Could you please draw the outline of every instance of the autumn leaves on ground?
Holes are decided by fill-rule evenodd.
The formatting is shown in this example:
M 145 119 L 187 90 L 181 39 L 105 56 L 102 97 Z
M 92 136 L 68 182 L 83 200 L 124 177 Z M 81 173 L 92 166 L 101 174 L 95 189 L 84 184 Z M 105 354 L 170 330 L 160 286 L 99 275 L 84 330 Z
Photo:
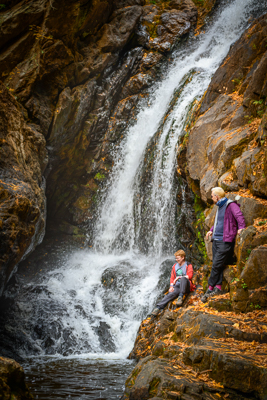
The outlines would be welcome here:
M 162 314 L 155 318 L 148 318 L 141 323 L 135 345 L 130 357 L 140 360 L 127 381 L 124 399 L 130 398 L 134 400 L 163 398 L 168 399 L 239 399 L 254 398 L 265 399 L 267 387 L 267 311 L 254 310 L 246 314 L 237 314 L 233 312 L 219 311 L 213 308 L 216 303 L 220 304 L 222 296 L 214 297 L 207 305 L 201 302 L 199 297 L 200 289 L 186 301 L 185 307 L 179 309 L 175 308 L 175 300 Z M 227 296 L 223 296 L 224 301 L 229 302 Z

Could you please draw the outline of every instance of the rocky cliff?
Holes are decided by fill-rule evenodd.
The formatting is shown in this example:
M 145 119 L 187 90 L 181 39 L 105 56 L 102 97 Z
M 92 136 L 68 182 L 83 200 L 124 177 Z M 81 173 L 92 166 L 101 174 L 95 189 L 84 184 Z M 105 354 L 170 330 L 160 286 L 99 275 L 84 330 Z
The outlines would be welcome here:
M 265 15 L 255 21 L 232 48 L 215 74 L 188 127 L 187 134 L 182 138 L 178 151 L 179 172 L 186 178 L 195 195 L 195 203 L 198 216 L 195 227 L 203 244 L 203 251 L 207 262 L 196 274 L 195 281 L 200 284 L 196 292 L 188 297 L 182 309 L 176 308 L 175 301 L 155 318 L 148 318 L 142 322 L 130 357 L 140 360 L 127 381 L 124 399 L 138 400 L 142 399 L 243 399 L 252 398 L 265 399 L 267 395 L 266 379 L 267 307 L 266 294 L 267 286 L 267 214 L 266 177 L 267 155 L 266 94 L 267 70 L 266 66 L 267 16 Z M 228 197 L 239 202 L 245 217 L 247 227 L 237 239 L 235 248 L 236 262 L 224 271 L 224 295 L 211 298 L 207 304 L 200 303 L 200 294 L 207 284 L 207 278 L 210 272 L 212 255 L 209 241 L 204 245 L 204 233 L 213 225 L 216 209 L 211 204 L 210 194 L 213 186 L 223 187 Z
M 267 28 L 267 18 L 266 14 L 258 19 L 253 24 L 232 47 L 223 63 L 216 72 L 208 89 L 200 105 L 196 122 L 189 134 L 186 153 L 187 164 L 186 169 L 188 178 L 195 193 L 206 204 L 210 203 L 211 187 L 220 186 L 228 193 L 228 197 L 239 202 L 246 221 L 247 228 L 238 238 L 236 245 L 237 264 L 231 268 L 231 273 L 228 277 L 228 284 L 236 282 L 236 288 L 231 290 L 231 300 L 236 311 L 247 311 L 255 306 L 266 307 L 266 288 L 267 280 L 266 276 L 267 212 L 267 140 L 267 109 L 266 97 L 267 83 L 266 66 L 267 52 L 266 48 Z M 204 210 L 206 228 L 209 229 L 213 224 L 215 213 L 215 207 Z M 211 259 L 210 244 L 207 244 L 208 252 Z M 227 278 L 228 269 L 225 273 Z
M 146 91 L 161 75 L 164 67 L 169 61 L 170 53 L 177 43 L 194 27 L 201 24 L 205 15 L 211 10 L 216 1 L 206 0 L 195 4 L 190 0 L 155 1 L 135 0 L 114 0 L 110 1 L 92 0 L 69 1 L 55 0 L 15 0 L 1 3 L 0 16 L 0 32 L 1 114 L 2 118 L 1 145 L 1 253 L 0 271 L 1 275 L 0 293 L 17 263 L 41 241 L 44 234 L 47 202 L 47 223 L 49 228 L 73 236 L 81 243 L 93 224 L 96 207 L 99 202 L 99 189 L 107 177 L 113 162 L 111 148 L 118 145 L 127 126 L 133 122 L 140 102 L 146 101 Z

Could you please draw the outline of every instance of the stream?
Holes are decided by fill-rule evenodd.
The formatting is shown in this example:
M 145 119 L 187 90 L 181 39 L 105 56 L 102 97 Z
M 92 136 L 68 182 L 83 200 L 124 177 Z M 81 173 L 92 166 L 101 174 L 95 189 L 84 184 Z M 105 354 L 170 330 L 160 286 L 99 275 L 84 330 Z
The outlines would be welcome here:
M 118 399 L 122 396 L 125 380 L 136 363 L 126 359 L 133 346 L 140 322 L 151 311 L 168 284 L 170 269 L 174 261 L 173 253 L 179 248 L 180 242 L 175 229 L 182 215 L 177 215 L 176 196 L 178 191 L 183 191 L 183 187 L 176 182 L 176 152 L 179 136 L 183 133 L 188 113 L 194 101 L 200 99 L 207 88 L 214 73 L 228 52 L 230 47 L 240 36 L 249 23 L 249 18 L 260 15 L 264 10 L 263 2 L 252 0 L 235 0 L 221 3 L 214 14 L 205 32 L 197 36 L 192 36 L 175 51 L 172 63 L 163 81 L 155 85 L 151 91 L 148 105 L 139 112 L 135 125 L 129 128 L 120 146 L 116 150 L 114 168 L 104 193 L 95 230 L 94 247 L 81 249 L 54 247 L 45 240 L 23 264 L 16 277 L 17 287 L 5 293 L 7 303 L 13 301 L 5 322 L 5 330 L 0 336 L 11 340 L 25 370 L 28 383 L 36 399 Z M 145 161 L 153 144 L 153 164 L 149 184 L 144 185 Z M 180 211 L 187 217 L 188 210 L 185 198 Z M 38 271 L 27 280 L 27 270 Z

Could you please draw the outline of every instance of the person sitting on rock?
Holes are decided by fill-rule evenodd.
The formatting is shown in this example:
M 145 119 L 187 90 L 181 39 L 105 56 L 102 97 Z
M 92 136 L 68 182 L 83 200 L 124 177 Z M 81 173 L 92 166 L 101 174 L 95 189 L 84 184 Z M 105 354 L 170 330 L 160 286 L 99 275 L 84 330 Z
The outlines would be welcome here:
M 211 273 L 208 282 L 209 287 L 206 292 L 201 298 L 202 302 L 206 302 L 210 296 L 222 294 L 221 289 L 223 277 L 223 271 L 226 265 L 231 261 L 234 251 L 236 235 L 240 233 L 246 226 L 244 217 L 240 209 L 240 205 L 226 197 L 223 189 L 219 187 L 214 187 L 211 192 L 211 198 L 218 208 L 216 213 L 214 225 L 206 235 L 206 240 L 210 237 L 213 242 L 212 247 L 213 260 Z
M 185 294 L 196 289 L 192 282 L 193 274 L 193 267 L 185 261 L 185 252 L 182 250 L 178 250 L 174 255 L 177 262 L 173 265 L 171 273 L 169 293 L 157 304 L 155 309 L 151 313 L 152 316 L 156 316 L 160 311 L 164 309 L 168 302 L 173 300 L 178 297 L 176 304 L 177 306 L 181 306 L 183 303 L 183 298 Z

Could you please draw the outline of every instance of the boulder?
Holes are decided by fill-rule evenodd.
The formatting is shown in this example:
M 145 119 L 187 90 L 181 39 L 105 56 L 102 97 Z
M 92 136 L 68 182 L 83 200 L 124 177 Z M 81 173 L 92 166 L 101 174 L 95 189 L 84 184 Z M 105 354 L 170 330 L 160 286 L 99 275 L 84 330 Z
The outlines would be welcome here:
M 148 357 L 139 362 L 127 380 L 125 386 L 125 393 L 121 400 L 131 399 L 132 400 L 139 400 L 163 398 L 188 400 L 194 398 L 210 399 L 214 391 L 214 387 L 210 382 L 206 382 L 205 387 L 203 386 L 203 382 L 198 380 L 193 374 L 186 370 L 186 366 L 182 367 L 178 364 L 174 364 L 170 365 L 166 359 L 156 359 L 153 357 Z M 220 390 L 219 386 L 215 386 L 218 399 L 222 399 L 226 392 Z
M 244 187 L 248 187 L 249 183 L 255 181 L 255 176 L 253 176 L 253 169 L 254 169 L 257 162 L 256 157 L 260 150 L 259 148 L 255 148 L 255 149 L 252 148 L 242 153 L 242 155 L 233 161 L 235 174 L 237 177 L 237 182 L 239 186 Z
M 255 227 L 253 226 L 249 226 L 249 227 L 242 231 L 240 235 L 237 236 L 235 248 L 235 252 L 237 259 L 237 267 L 240 275 L 240 273 L 241 273 L 245 263 L 248 258 L 252 248 L 251 245 L 255 236 L 257 231 Z
M 222 175 L 219 179 L 218 181 L 218 185 L 223 188 L 226 192 L 233 191 L 238 191 L 239 187 L 238 186 L 238 182 L 235 180 L 234 180 L 232 172 L 228 171 Z
M 244 281 L 249 289 L 256 289 L 263 286 L 267 285 L 267 245 L 262 245 L 252 250 L 243 270 L 240 276 L 240 280 Z
M 267 369 L 258 364 L 253 355 L 247 354 L 239 351 L 238 344 L 235 348 L 235 341 L 228 343 L 225 340 L 222 347 L 222 342 L 204 340 L 202 345 L 188 347 L 184 352 L 183 357 L 183 361 L 187 364 L 191 365 L 198 369 L 199 371 L 210 370 L 210 377 L 222 383 L 226 387 L 241 391 L 250 395 L 257 396 L 261 399 L 265 399 L 267 390 Z
M 23 368 L 17 362 L 13 360 L 8 358 L 0 357 L 0 387 L 1 399 L 31 400 L 35 399 L 31 393 L 30 394 L 28 387 L 25 382 L 25 377 Z
M 135 5 L 120 9 L 114 14 L 114 18 L 109 23 L 104 25 L 99 32 L 99 35 L 101 35 L 101 39 L 97 43 L 98 48 L 103 52 L 114 52 L 124 47 L 133 31 L 142 13 L 142 7 Z

